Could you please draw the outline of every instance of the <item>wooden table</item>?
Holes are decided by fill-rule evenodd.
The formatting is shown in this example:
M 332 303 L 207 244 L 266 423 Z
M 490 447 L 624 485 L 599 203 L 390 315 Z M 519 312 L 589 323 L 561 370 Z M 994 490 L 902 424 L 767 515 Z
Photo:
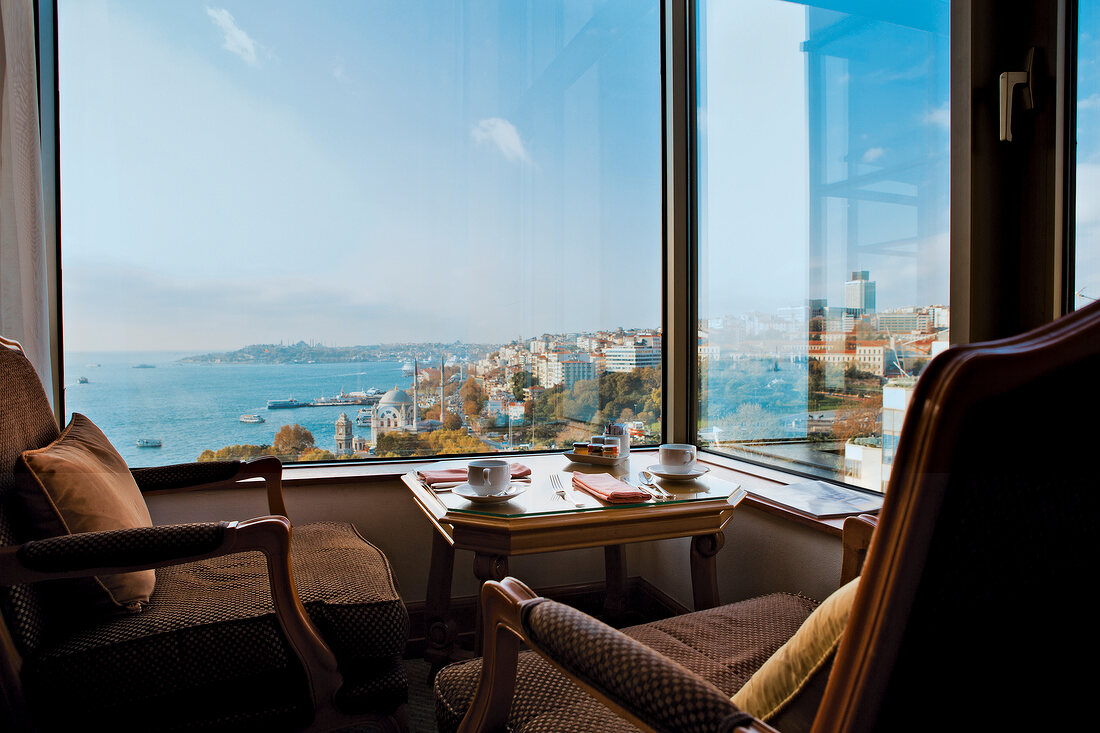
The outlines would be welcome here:
M 709 608 L 719 604 L 715 555 L 724 543 L 722 530 L 746 492 L 738 485 L 709 474 L 691 481 L 662 481 L 658 484 L 675 495 L 674 500 L 608 505 L 583 492 L 572 492 L 584 506 L 577 507 L 556 495 L 550 485 L 550 473 L 558 472 L 567 488 L 573 471 L 635 477 L 639 470 L 657 462 L 656 451 L 635 451 L 614 467 L 573 463 L 560 454 L 527 455 L 519 461 L 533 469 L 530 488 L 504 504 L 475 504 L 449 491 L 433 492 L 412 471 L 403 477 L 415 500 L 435 528 L 426 602 L 428 648 L 425 657 L 435 668 L 453 659 L 457 628 L 449 613 L 455 549 L 474 551 L 474 573 L 480 582 L 503 579 L 508 573 L 509 556 L 604 546 L 607 593 L 605 607 L 610 611 L 624 610 L 626 574 L 623 544 L 679 537 L 691 537 L 690 565 L 695 609 Z M 480 654 L 481 616 L 479 605 L 475 630 L 475 654 Z M 467 460 L 441 462 L 425 468 L 466 466 Z

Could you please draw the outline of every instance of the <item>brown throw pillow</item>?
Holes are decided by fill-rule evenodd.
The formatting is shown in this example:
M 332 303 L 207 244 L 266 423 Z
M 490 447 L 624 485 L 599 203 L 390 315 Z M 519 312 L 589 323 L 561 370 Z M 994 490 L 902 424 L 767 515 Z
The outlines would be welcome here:
M 17 488 L 34 537 L 38 539 L 87 532 L 151 526 L 152 522 L 145 502 L 125 462 L 102 432 L 85 415 L 74 413 L 70 422 L 55 441 L 43 448 L 23 452 L 16 466 Z M 61 585 L 68 601 L 89 602 L 100 610 L 138 612 L 149 599 L 154 587 L 155 575 L 153 569 L 126 573 L 74 579 Z

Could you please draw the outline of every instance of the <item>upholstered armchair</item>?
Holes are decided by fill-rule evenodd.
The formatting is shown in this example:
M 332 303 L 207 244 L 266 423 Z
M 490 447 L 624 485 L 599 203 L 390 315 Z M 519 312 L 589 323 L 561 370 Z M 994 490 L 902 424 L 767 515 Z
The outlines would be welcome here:
M 567 606 L 537 597 L 514 578 L 483 587 L 485 658 L 444 667 L 435 680 L 440 730 L 483 731 L 597 730 L 846 732 L 850 731 L 1071 729 L 1091 727 L 1092 664 L 1097 652 L 1094 614 L 1085 596 L 1096 566 L 1095 518 L 1100 507 L 1100 473 L 1095 459 L 1100 396 L 1100 304 L 1095 304 L 1018 337 L 953 348 L 931 361 L 912 395 L 883 508 L 868 542 L 869 523 L 851 517 L 844 526 L 863 533 L 845 538 L 844 573 L 862 572 L 819 606 L 788 603 L 785 612 L 771 595 L 618 632 Z
M 83 415 L 59 431 L 37 376 L 19 350 L 0 343 L 0 618 L 0 719 L 4 730 L 100 730 L 133 727 L 158 730 L 322 730 L 369 722 L 383 730 L 407 730 L 407 679 L 400 660 L 408 638 L 408 617 L 386 557 L 346 523 L 290 524 L 281 493 L 281 464 L 275 457 L 130 470 Z M 270 515 L 246 520 L 151 526 L 142 496 L 157 492 L 227 487 L 244 482 L 265 484 Z M 82 500 L 91 514 L 107 514 L 113 500 L 96 493 L 104 481 L 138 487 L 124 496 L 112 519 L 134 515 L 146 519 L 112 529 L 74 532 Z M 62 520 L 60 531 L 43 531 L 44 520 Z M 83 473 L 74 467 L 96 466 Z

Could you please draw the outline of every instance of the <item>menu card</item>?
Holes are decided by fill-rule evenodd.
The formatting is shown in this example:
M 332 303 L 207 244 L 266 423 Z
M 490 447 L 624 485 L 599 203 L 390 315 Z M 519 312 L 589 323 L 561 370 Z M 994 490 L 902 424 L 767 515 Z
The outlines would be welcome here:
M 803 483 L 784 485 L 770 485 L 764 489 L 752 488 L 751 493 L 775 503 L 819 519 L 835 518 L 866 513 L 877 513 L 883 504 L 883 496 L 836 485 L 821 480 Z

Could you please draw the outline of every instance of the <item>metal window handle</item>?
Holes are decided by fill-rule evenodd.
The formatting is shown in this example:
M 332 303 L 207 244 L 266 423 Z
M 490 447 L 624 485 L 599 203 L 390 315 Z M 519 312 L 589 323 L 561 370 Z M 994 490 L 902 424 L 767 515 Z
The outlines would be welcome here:
M 999 139 L 1003 141 L 1012 141 L 1012 119 L 1014 90 L 1016 86 L 1023 85 L 1021 99 L 1024 109 L 1032 109 L 1034 105 L 1032 85 L 1032 70 L 1035 48 L 1033 47 L 1028 50 L 1026 61 L 1026 69 L 1022 71 L 1001 73 L 999 77 L 1000 100 L 999 131 Z

